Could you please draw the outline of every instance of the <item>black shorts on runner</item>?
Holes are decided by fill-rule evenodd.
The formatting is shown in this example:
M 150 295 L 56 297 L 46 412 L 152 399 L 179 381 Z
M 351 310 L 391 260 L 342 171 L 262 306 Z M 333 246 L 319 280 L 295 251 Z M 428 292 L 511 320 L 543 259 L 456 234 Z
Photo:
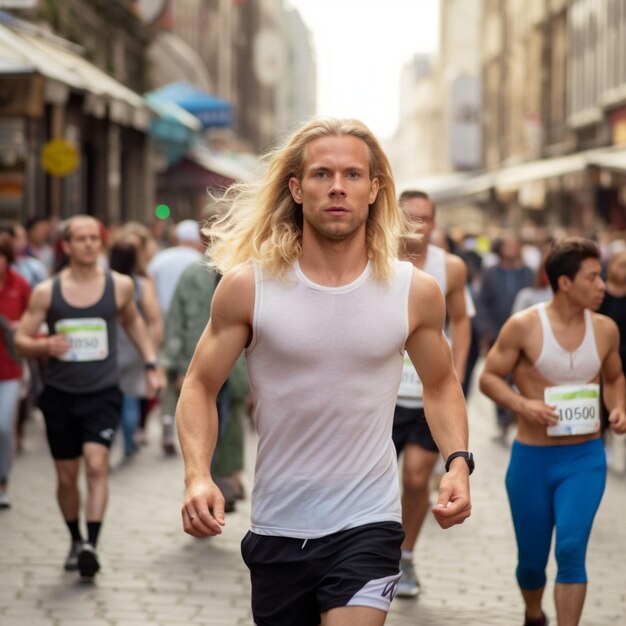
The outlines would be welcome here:
M 84 442 L 97 443 L 109 448 L 121 417 L 122 395 L 121 391 L 115 387 L 96 392 L 82 394 L 66 392 L 47 386 L 41 394 L 38 404 L 44 415 L 49 446 L 54 459 L 61 460 L 73 459 L 81 456 Z
M 439 451 L 430 431 L 423 408 L 408 408 L 396 405 L 394 415 L 394 420 L 392 433 L 392 437 L 398 457 L 407 444 L 415 444 L 428 451 L 438 453 Z
M 319 538 L 307 540 L 263 535 L 248 532 L 242 540 L 241 549 L 244 561 L 250 570 L 252 593 L 252 609 L 255 625 L 260 626 L 317 626 L 321 622 L 320 614 L 334 608 L 352 605 L 371 607 L 387 612 L 394 595 L 400 574 L 399 563 L 404 532 L 400 524 L 392 521 L 365 525 Z

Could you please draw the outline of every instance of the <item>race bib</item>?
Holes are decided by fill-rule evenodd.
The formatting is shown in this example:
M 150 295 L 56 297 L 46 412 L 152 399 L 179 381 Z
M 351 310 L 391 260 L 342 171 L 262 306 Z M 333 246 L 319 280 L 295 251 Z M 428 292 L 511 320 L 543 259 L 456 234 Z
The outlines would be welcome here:
M 586 385 L 562 385 L 546 388 L 544 392 L 544 400 L 546 404 L 555 405 L 558 416 L 558 425 L 547 427 L 547 435 L 552 436 L 565 436 L 589 434 L 598 432 L 600 428 L 600 388 L 598 384 L 588 384 Z
M 71 362 L 102 361 L 109 355 L 107 325 L 103 318 L 81 318 L 79 319 L 65 319 L 57 321 L 55 325 L 55 332 L 64 335 L 72 346 L 65 354 L 57 358 L 62 361 Z
M 401 380 L 398 395 L 399 398 L 404 398 L 414 400 L 422 400 L 423 396 L 423 388 L 422 383 L 407 353 L 405 351 Z

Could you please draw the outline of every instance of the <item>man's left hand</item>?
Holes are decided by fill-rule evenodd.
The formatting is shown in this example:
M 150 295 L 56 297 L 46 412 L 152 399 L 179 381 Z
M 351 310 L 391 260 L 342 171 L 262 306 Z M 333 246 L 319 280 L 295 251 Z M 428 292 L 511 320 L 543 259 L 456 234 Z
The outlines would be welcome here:
M 626 411 L 620 408 L 616 408 L 611 411 L 608 418 L 609 424 L 612 430 L 617 433 L 620 434 L 626 433 Z
M 453 464 L 450 470 L 441 478 L 439 489 L 439 495 L 437 503 L 432 509 L 433 514 L 439 525 L 444 529 L 450 528 L 451 526 L 463 523 L 471 515 L 471 506 L 469 484 L 469 472 L 465 463 L 458 462 Z

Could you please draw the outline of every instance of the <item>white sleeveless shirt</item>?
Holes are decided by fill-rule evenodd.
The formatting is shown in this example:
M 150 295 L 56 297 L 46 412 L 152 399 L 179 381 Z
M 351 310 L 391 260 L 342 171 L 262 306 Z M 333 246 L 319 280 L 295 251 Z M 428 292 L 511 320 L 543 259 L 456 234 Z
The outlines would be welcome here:
M 307 539 L 319 537 L 369 523 L 387 521 L 401 522 L 396 455 L 391 436 L 394 407 L 402 369 L 404 347 L 408 334 L 408 300 L 413 268 L 410 263 L 396 262 L 393 278 L 386 282 L 372 279 L 370 263 L 354 282 L 337 288 L 321 286 L 306 278 L 297 262 L 286 281 L 264 276 L 255 265 L 255 300 L 252 342 L 246 352 L 249 375 L 255 401 L 254 421 L 259 435 L 254 485 L 252 495 L 251 529 L 254 533 Z
M 538 303 L 535 307 L 541 322 L 543 338 L 541 353 L 534 364 L 537 370 L 548 380 L 557 385 L 570 384 L 584 384 L 595 379 L 601 369 L 601 363 L 596 344 L 591 311 L 584 309 L 585 327 L 585 335 L 580 345 L 572 352 L 567 351 L 556 341 L 546 310 L 546 303 Z

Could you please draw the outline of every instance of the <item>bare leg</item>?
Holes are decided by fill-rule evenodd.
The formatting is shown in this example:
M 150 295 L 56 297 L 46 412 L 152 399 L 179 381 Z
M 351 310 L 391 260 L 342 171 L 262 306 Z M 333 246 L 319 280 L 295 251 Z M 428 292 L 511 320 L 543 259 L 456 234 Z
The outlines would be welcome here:
M 86 519 L 90 522 L 97 521 L 102 521 L 108 500 L 108 470 L 109 450 L 105 446 L 95 443 L 86 443 L 83 448 L 83 453 L 85 460 L 88 493 L 87 496 Z
M 403 550 L 412 551 L 430 506 L 430 499 L 429 486 L 430 478 L 438 457 L 438 453 L 432 452 L 414 444 L 407 444 L 403 451 L 403 483 L 402 506 L 402 524 L 406 535 L 402 546 Z
M 66 521 L 79 520 L 80 499 L 80 495 L 78 487 L 78 476 L 80 465 L 80 458 L 65 460 L 55 460 L 55 467 L 57 475 L 57 499 L 63 516 Z
M 542 598 L 545 587 L 533 590 L 528 590 L 520 589 L 525 603 L 526 609 L 526 617 L 530 619 L 539 619 L 543 616 L 542 607 Z
M 356 624 L 359 626 L 383 626 L 386 619 L 387 613 L 381 610 L 369 607 L 357 606 L 340 607 L 329 610 L 321 615 L 321 626 L 353 626 Z
M 587 583 L 570 584 L 556 583 L 555 588 L 555 600 L 557 615 L 558 626 L 578 626 L 582 612 L 586 594 Z

